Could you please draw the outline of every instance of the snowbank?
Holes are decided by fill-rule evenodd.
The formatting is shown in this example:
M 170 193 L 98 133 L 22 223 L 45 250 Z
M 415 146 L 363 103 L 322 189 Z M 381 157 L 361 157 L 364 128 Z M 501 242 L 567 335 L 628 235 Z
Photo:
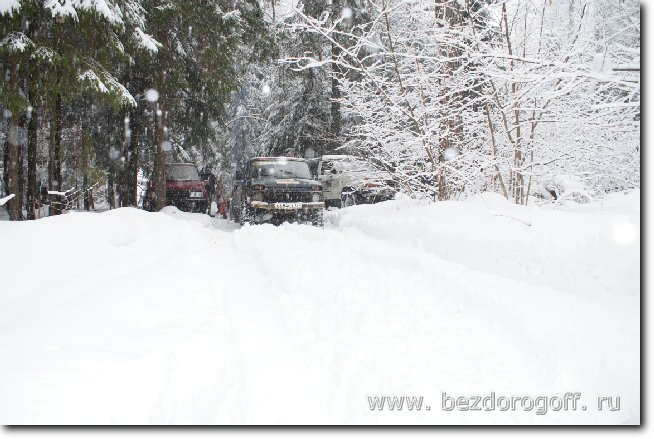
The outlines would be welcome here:
M 0 222 L 0 414 L 2 424 L 125 424 L 426 423 L 639 423 L 639 209 L 637 194 L 573 210 L 563 206 L 555 210 L 516 207 L 488 194 L 463 202 L 425 204 L 402 200 L 329 212 L 325 230 L 297 225 L 243 227 L 205 215 L 184 213 L 170 207 L 157 214 L 128 208 L 101 213 L 73 213 L 32 222 Z M 558 395 L 579 391 L 587 411 L 482 411 L 442 410 L 442 391 L 450 395 Z M 424 404 L 421 411 L 372 411 L 368 396 L 423 396 Z M 596 410 L 597 396 L 620 396 L 620 411 Z
M 638 296 L 640 288 L 640 192 L 636 191 L 627 196 L 620 194 L 611 195 L 601 202 L 586 204 L 570 203 L 566 206 L 552 206 L 545 208 L 516 206 L 496 193 L 484 193 L 472 197 L 463 202 L 419 203 L 410 199 L 375 205 L 358 206 L 351 210 L 331 211 L 328 220 L 347 230 L 355 230 L 361 233 L 398 244 L 407 244 L 426 253 L 463 264 L 477 270 L 535 284 L 553 287 L 562 291 L 589 296 L 604 294 Z

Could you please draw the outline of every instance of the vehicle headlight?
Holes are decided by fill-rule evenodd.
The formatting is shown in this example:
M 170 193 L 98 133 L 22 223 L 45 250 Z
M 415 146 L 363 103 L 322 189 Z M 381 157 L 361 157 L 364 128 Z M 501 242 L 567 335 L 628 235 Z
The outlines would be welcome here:
M 263 201 L 264 197 L 263 193 L 261 192 L 254 192 L 252 195 L 251 200 L 254 201 Z
M 265 186 L 263 185 L 253 185 L 252 188 L 255 191 L 263 191 L 265 188 Z
M 322 201 L 322 194 L 320 193 L 314 193 L 312 196 L 312 201 L 314 202 L 318 202 Z
M 322 191 L 322 187 L 319 185 L 315 185 L 311 186 L 311 191 Z

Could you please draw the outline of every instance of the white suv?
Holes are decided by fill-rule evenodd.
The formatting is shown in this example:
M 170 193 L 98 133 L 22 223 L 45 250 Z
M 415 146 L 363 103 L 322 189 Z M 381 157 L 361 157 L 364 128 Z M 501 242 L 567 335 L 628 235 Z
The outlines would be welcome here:
M 397 185 L 388 173 L 374 169 L 369 163 L 353 156 L 345 155 L 325 155 L 318 160 L 317 175 L 318 179 L 323 185 L 323 193 L 326 206 L 346 207 L 357 204 L 370 204 L 393 199 L 397 191 Z

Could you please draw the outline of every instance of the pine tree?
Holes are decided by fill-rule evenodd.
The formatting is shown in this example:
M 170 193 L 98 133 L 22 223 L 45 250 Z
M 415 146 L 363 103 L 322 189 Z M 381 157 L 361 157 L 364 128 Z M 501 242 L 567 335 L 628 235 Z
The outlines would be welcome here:
M 164 167 L 166 155 L 187 160 L 209 159 L 215 152 L 216 122 L 224 121 L 226 104 L 237 87 L 240 73 L 237 68 L 240 45 L 259 40 L 265 29 L 262 12 L 258 2 L 253 0 L 225 1 L 194 0 L 190 1 L 173 0 L 164 2 L 145 0 L 144 4 L 147 19 L 154 37 L 162 46 L 158 49 L 156 62 L 148 67 L 148 74 L 158 94 L 156 105 L 154 185 L 157 199 L 156 206 L 158 210 L 166 205 L 165 192 Z
M 135 3 L 131 0 L 105 4 L 106 8 L 98 8 L 98 4 L 74 3 L 68 8 L 59 7 L 57 3 L 23 0 L 16 9 L 8 11 L 1 17 L 5 35 L 0 42 L 0 63 L 11 71 L 11 80 L 0 87 L 0 99 L 12 115 L 10 133 L 17 133 L 10 137 L 9 158 L 10 190 L 17 192 L 16 201 L 10 208 L 12 219 L 22 219 L 22 188 L 19 180 L 21 157 L 19 143 L 26 137 L 19 125 L 19 118 L 27 119 L 26 115 L 36 115 L 33 110 L 42 106 L 44 97 L 49 104 L 51 117 L 49 183 L 49 190 L 62 191 L 62 120 L 65 104 L 82 92 L 91 93 L 113 106 L 134 106 L 137 102 L 116 79 L 108 66 L 124 54 L 124 45 L 120 40 L 126 36 L 125 18 L 134 10 Z M 28 159 L 30 163 L 30 187 L 34 185 L 33 163 Z M 38 118 L 34 117 L 30 137 L 34 137 Z M 30 204 L 33 204 L 34 192 L 34 186 L 30 191 Z M 53 214 L 60 211 L 56 204 Z M 30 148 L 33 153 L 33 139 Z

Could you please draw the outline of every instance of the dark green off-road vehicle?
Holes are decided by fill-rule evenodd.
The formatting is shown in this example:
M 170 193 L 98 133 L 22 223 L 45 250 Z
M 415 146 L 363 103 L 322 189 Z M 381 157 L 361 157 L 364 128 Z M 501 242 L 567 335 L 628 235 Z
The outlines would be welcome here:
M 243 170 L 237 172 L 235 178 L 235 187 L 230 205 L 230 211 L 231 217 L 242 225 L 246 223 L 254 224 L 265 223 L 280 224 L 285 221 L 305 223 L 322 227 L 324 206 L 322 187 L 320 182 L 312 179 L 308 164 L 304 159 L 285 157 L 258 157 L 249 160 Z

